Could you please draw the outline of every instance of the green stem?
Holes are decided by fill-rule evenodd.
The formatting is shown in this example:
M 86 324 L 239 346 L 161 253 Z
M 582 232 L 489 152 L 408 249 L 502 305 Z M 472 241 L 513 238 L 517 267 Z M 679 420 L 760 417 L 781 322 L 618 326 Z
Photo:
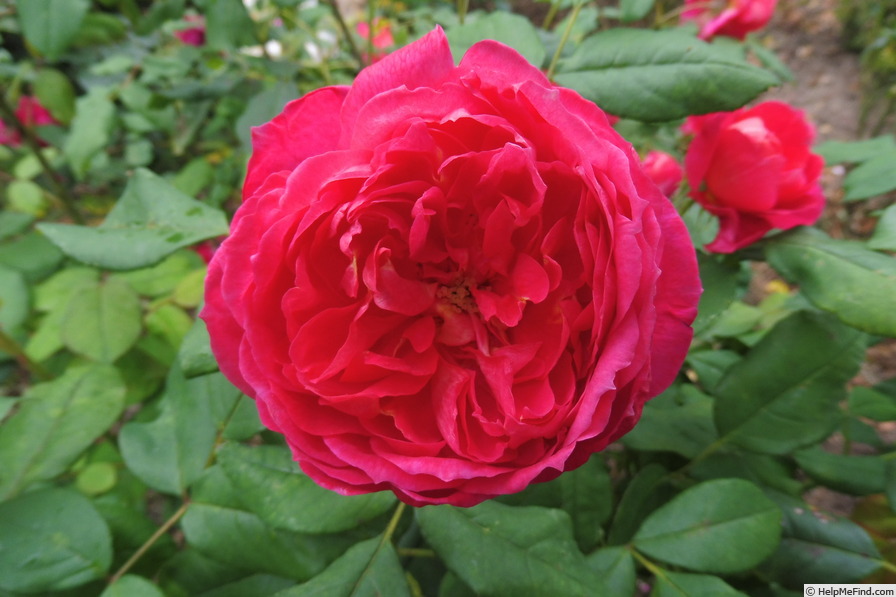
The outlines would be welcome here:
M 44 156 L 38 139 L 31 128 L 25 126 L 18 118 L 4 95 L 0 92 L 0 116 L 14 127 L 34 154 L 44 172 L 53 186 L 55 195 L 61 200 L 63 207 L 76 224 L 85 224 L 84 219 L 75 206 L 75 199 L 69 194 L 68 189 L 57 179 L 57 174 Z
M 0 350 L 12 355 L 19 363 L 26 370 L 34 377 L 41 380 L 47 380 L 52 379 L 53 375 L 41 365 L 31 359 L 17 341 L 0 328 Z
M 553 56 L 549 67 L 546 74 L 549 79 L 552 79 L 555 73 L 560 57 L 565 46 L 568 41 L 570 35 L 574 24 L 584 3 L 579 2 L 574 6 L 573 11 L 569 19 L 559 44 Z
M 664 570 L 642 555 L 631 545 L 625 546 L 636 560 L 655 577 L 664 577 L 665 575 Z
M 380 547 L 384 546 L 390 540 L 396 529 L 402 515 L 406 507 L 405 503 L 401 502 L 397 507 L 384 532 L 380 542 Z
M 323 0 L 328 5 L 329 5 L 344 37 L 349 45 L 351 53 L 363 67 L 364 64 L 363 57 L 341 13 L 335 0 Z
M 557 14 L 559 9 L 559 2 L 552 2 L 546 15 L 542 23 L 542 29 L 548 30 L 553 23 L 553 21 Z
M 469 0 L 457 0 L 457 10 L 460 24 L 463 25 L 465 21 L 465 17 L 468 11 L 469 7 Z
M 107 584 L 112 585 L 128 572 L 135 563 L 185 514 L 189 505 L 189 500 L 185 500 L 181 506 L 163 523 L 117 571 L 109 580 Z
M 434 550 L 425 548 L 398 548 L 397 552 L 400 557 L 415 557 L 432 558 L 436 557 L 436 553 Z
M 375 4 L 375 0 L 368 0 L 367 5 L 368 10 L 367 13 L 367 17 L 368 29 L 366 42 L 367 54 L 367 63 L 368 65 L 372 63 L 374 58 L 374 38 L 375 34 L 374 27 L 375 15 L 376 9 Z

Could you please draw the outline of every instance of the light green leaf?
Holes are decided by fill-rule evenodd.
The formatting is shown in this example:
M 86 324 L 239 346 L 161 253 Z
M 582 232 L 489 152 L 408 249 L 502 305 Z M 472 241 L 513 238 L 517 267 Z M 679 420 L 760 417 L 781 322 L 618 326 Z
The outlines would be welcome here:
M 468 49 L 476 43 L 488 39 L 500 42 L 511 47 L 524 56 L 526 60 L 537 67 L 541 67 L 545 60 L 545 49 L 537 31 L 531 21 L 520 15 L 502 11 L 497 11 L 486 14 L 478 12 L 470 13 L 464 24 L 450 27 L 446 32 L 455 62 L 459 62 Z
M 562 61 L 555 79 L 558 84 L 572 88 L 610 113 L 622 117 L 651 122 L 669 121 L 693 114 L 730 110 L 740 107 L 777 83 L 779 79 L 771 73 L 753 65 L 731 52 L 720 52 L 712 46 L 680 30 L 670 29 L 661 31 L 618 28 L 602 32 L 585 39 L 568 59 Z
M 395 504 L 394 494 L 383 492 L 357 496 L 343 496 L 322 488 L 301 472 L 286 447 L 262 446 L 252 448 L 231 443 L 220 448 L 217 456 L 220 464 L 236 490 L 243 504 L 272 527 L 305 533 L 330 533 L 348 530 L 383 514 Z
M 856 583 L 879 568 L 881 557 L 873 542 L 863 528 L 847 519 L 834 516 L 815 509 L 798 499 L 775 492 L 768 492 L 768 496 L 776 503 L 783 513 L 783 537 L 780 545 L 773 555 L 758 568 L 762 575 L 778 581 L 790 588 L 801 588 L 804 583 Z
M 843 182 L 845 191 L 844 200 L 851 201 L 868 198 L 886 193 L 896 188 L 896 169 L 892 168 L 896 160 L 896 147 L 884 153 L 879 154 L 857 166 L 847 174 Z
M 187 379 L 176 365 L 170 370 L 161 404 L 161 414 L 150 423 L 130 422 L 123 426 L 119 435 L 119 446 L 123 457 L 130 470 L 149 486 L 161 492 L 179 495 L 201 475 L 213 451 L 218 427 L 224 423 L 241 393 L 218 373 Z
M 109 135 L 115 120 L 115 106 L 109 96 L 110 90 L 100 87 L 96 87 L 89 90 L 87 94 L 77 99 L 75 113 L 69 134 L 63 146 L 63 152 L 67 159 L 76 178 L 81 181 L 90 169 L 91 161 L 109 142 Z
M 205 322 L 197 318 L 186 335 L 180 349 L 178 357 L 180 364 L 185 376 L 190 377 L 213 372 L 218 370 L 218 366 L 210 346 L 210 340 Z
M 0 496 L 16 495 L 34 482 L 48 480 L 65 471 L 95 439 L 104 433 L 120 415 L 124 405 L 125 388 L 116 370 L 106 365 L 84 365 L 72 367 L 56 380 L 32 386 L 20 402 L 19 410 L 0 427 Z
M 89 0 L 29 0 L 18 3 L 17 11 L 24 38 L 49 60 L 53 61 L 61 57 L 78 30 L 90 6 Z
M 768 454 L 783 454 L 821 440 L 833 430 L 840 418 L 838 402 L 846 398 L 845 384 L 853 377 L 862 361 L 867 343 L 866 335 L 824 314 L 798 312 L 779 323 L 739 362 L 733 365 L 715 389 L 716 399 L 715 419 L 717 430 L 724 439 L 747 449 Z
M 50 68 L 41 68 L 38 72 L 34 84 L 34 91 L 40 102 L 52 115 L 56 120 L 64 124 L 70 123 L 75 114 L 75 90 L 68 78 L 58 70 Z
M 164 593 L 153 583 L 148 580 L 138 576 L 128 574 L 121 577 L 114 583 L 106 588 L 99 597 L 165 597 Z
M 251 141 L 251 131 L 252 127 L 260 125 L 270 120 L 282 111 L 286 104 L 297 97 L 298 91 L 295 83 L 279 81 L 277 83 L 265 89 L 251 98 L 242 114 L 235 124 L 235 133 L 240 140 L 245 150 L 250 151 L 252 146 Z
M 535 507 L 512 507 L 493 502 L 487 502 L 467 509 L 446 506 L 432 506 L 416 510 L 415 514 L 424 537 L 442 559 L 447 567 L 479 594 L 501 597 L 541 597 L 545 595 L 588 596 L 606 594 L 602 579 L 589 568 L 574 541 L 569 517 L 564 511 Z
M 627 23 L 642 19 L 648 15 L 653 8 L 655 0 L 620 0 L 621 21 Z
M 172 293 L 184 277 L 194 270 L 203 270 L 204 263 L 199 255 L 190 249 L 181 249 L 166 257 L 158 263 L 152 266 L 134 270 L 115 273 L 112 277 L 124 280 L 141 295 L 154 298 Z
M 884 209 L 878 221 L 872 237 L 868 241 L 867 246 L 872 249 L 877 250 L 896 251 L 896 203 Z
M 817 230 L 804 228 L 782 235 L 768 244 L 766 250 L 768 261 L 782 276 L 799 285 L 801 292 L 817 307 L 834 313 L 847 324 L 870 333 L 887 336 L 896 336 L 896 312 L 893 308 L 893 298 L 896 294 L 896 261 L 893 257 L 867 250 L 858 242 L 835 240 Z
M 93 284 L 87 284 L 80 287 L 72 296 L 61 323 L 61 337 L 66 346 L 74 352 L 96 361 L 111 363 L 127 351 L 137 340 L 142 330 L 141 309 L 138 297 L 128 284 L 112 278 Z
M 203 240 L 227 234 L 228 224 L 223 212 L 205 205 L 182 194 L 163 179 L 146 169 L 138 169 L 128 184 L 123 194 L 104 222 L 97 228 L 54 223 L 39 224 L 38 228 L 67 254 L 85 263 L 112 269 L 132 269 L 151 265 L 177 250 Z
M 373 538 L 354 545 L 342 556 L 321 573 L 302 585 L 276 593 L 275 597 L 411 597 L 403 569 L 391 542 L 384 542 L 379 538 Z
M 239 0 L 209 0 L 205 3 L 204 12 L 206 19 L 206 45 L 211 48 L 219 50 L 231 50 L 242 46 L 256 44 L 257 40 L 254 29 L 255 25 L 249 16 L 243 3 Z
M 839 141 L 833 140 L 827 141 L 815 147 L 814 151 L 823 157 L 826 163 L 830 164 L 843 163 L 857 163 L 869 160 L 883 153 L 887 153 L 896 150 L 896 139 L 891 134 L 870 139 L 854 141 Z
M 109 529 L 88 499 L 74 491 L 54 488 L 46 488 L 25 494 L 0 504 L 0 590 L 42 594 L 72 588 L 101 577 L 107 572 L 112 560 L 112 544 Z
M 699 572 L 730 573 L 748 570 L 770 555 L 778 545 L 781 532 L 780 526 L 781 514 L 777 506 L 766 498 L 757 486 L 741 479 L 721 479 L 702 483 L 687 490 L 651 514 L 644 522 L 632 541 L 636 549 L 654 558 Z
M 634 559 L 629 548 L 621 547 L 606 547 L 599 549 L 587 556 L 586 561 L 590 568 L 601 577 L 608 591 L 607 595 L 634 595 L 636 587 L 636 572 Z
M 21 325 L 28 316 L 30 308 L 30 294 L 29 289 L 21 273 L 0 263 L 0 329 L 11 330 Z

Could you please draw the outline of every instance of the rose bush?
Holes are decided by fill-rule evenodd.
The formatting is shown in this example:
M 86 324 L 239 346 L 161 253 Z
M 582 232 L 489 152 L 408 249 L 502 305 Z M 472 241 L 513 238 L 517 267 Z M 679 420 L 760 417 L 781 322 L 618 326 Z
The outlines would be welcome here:
M 254 151 L 232 231 L 210 263 L 203 313 L 222 372 L 257 403 L 264 424 L 283 434 L 304 471 L 321 485 L 348 494 L 390 489 L 407 503 L 470 505 L 550 479 L 578 465 L 635 426 L 645 402 L 673 382 L 688 348 L 700 288 L 693 250 L 681 219 L 641 168 L 635 151 L 610 127 L 603 111 L 568 89 L 558 88 L 512 49 L 490 40 L 474 45 L 455 67 L 444 33 L 438 29 L 361 72 L 351 87 L 325 87 L 290 103 L 278 117 L 253 132 Z
M 710 212 L 718 216 L 720 228 L 716 239 L 705 247 L 712 252 L 729 253 L 754 243 L 772 229 L 786 229 L 815 223 L 822 213 L 825 201 L 819 181 L 824 159 L 810 151 L 815 131 L 802 112 L 782 102 L 769 101 L 732 112 L 689 117 L 684 126 L 685 131 L 694 135 L 685 158 L 685 169 L 692 197 Z
M 705 0 L 685 0 L 685 8 L 680 19 L 684 22 L 696 22 L 700 28 L 699 37 L 708 40 L 718 35 L 732 37 L 742 40 L 751 32 L 761 29 L 770 21 L 776 8 L 777 0 L 727 0 L 721 1 Z

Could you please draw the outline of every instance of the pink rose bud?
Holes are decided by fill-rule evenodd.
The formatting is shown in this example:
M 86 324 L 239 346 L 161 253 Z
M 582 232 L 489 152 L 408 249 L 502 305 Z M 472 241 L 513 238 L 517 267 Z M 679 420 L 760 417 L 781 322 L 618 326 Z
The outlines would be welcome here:
M 645 171 L 650 178 L 660 189 L 667 197 L 671 197 L 677 190 L 683 178 L 683 171 L 681 166 L 674 157 L 664 152 L 652 150 L 645 157 L 643 161 L 643 166 Z
M 202 16 L 196 15 L 187 15 L 183 20 L 196 24 L 196 26 L 178 30 L 173 33 L 179 40 L 185 44 L 195 46 L 201 46 L 205 44 L 205 20 Z
M 54 124 L 58 124 L 48 110 L 42 106 L 36 97 L 28 96 L 20 96 L 15 113 L 16 117 L 22 125 L 29 129 L 34 127 Z M 21 136 L 18 130 L 11 125 L 0 121 L 0 145 L 4 145 L 12 147 L 20 146 L 22 142 Z
M 697 23 L 700 28 L 699 38 L 708 40 L 718 35 L 732 37 L 742 40 L 749 33 L 763 28 L 772 18 L 778 0 L 685 0 L 685 9 L 681 16 L 682 22 L 692 21 Z
M 514 50 L 491 40 L 474 44 L 456 67 L 444 32 L 439 28 L 362 71 L 351 86 L 323 87 L 289 103 L 280 115 L 253 131 L 253 154 L 232 229 L 210 262 L 203 314 L 222 373 L 255 400 L 264 424 L 283 435 L 304 472 L 321 485 L 347 495 L 390 489 L 406 503 L 468 506 L 554 477 L 581 464 L 634 427 L 646 402 L 675 379 L 689 346 L 700 288 L 695 254 L 685 227 L 673 207 L 642 170 L 635 150 L 612 128 L 601 109 L 569 89 L 556 87 Z
M 810 151 L 815 132 L 802 112 L 782 102 L 769 101 L 750 108 L 689 118 L 685 124 L 685 131 L 695 134 L 685 157 L 685 169 L 692 197 L 710 212 L 719 217 L 720 228 L 717 238 L 705 248 L 712 252 L 729 253 L 754 243 L 772 229 L 786 229 L 815 223 L 823 211 L 825 200 L 818 180 L 823 167 L 823 159 Z

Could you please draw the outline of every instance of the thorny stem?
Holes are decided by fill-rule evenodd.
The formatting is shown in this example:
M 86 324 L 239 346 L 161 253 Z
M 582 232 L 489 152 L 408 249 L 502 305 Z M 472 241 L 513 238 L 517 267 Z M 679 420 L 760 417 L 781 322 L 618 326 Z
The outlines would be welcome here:
M 61 201 L 64 208 L 75 223 L 84 225 L 84 219 L 75 206 L 75 201 L 66 188 L 57 178 L 57 174 L 44 156 L 38 139 L 31 129 L 20 122 L 13 109 L 8 103 L 4 94 L 0 93 L 0 115 L 14 127 L 35 155 L 42 169 L 47 176 L 54 189 L 54 193 Z
M 358 48 L 335 0 L 324 0 L 325 3 L 329 5 L 337 21 L 341 31 L 349 46 L 352 54 L 363 67 L 364 65 L 362 54 Z
M 112 585 L 116 582 L 156 543 L 186 512 L 190 504 L 189 500 L 185 499 L 182 505 L 162 524 L 118 570 L 109 580 L 107 584 Z
M 568 41 L 570 35 L 574 24 L 583 6 L 583 2 L 577 2 L 574 7 L 573 10 L 556 51 L 553 56 L 549 67 L 546 74 L 547 74 L 548 79 L 552 79 L 555 73 L 563 49 Z

